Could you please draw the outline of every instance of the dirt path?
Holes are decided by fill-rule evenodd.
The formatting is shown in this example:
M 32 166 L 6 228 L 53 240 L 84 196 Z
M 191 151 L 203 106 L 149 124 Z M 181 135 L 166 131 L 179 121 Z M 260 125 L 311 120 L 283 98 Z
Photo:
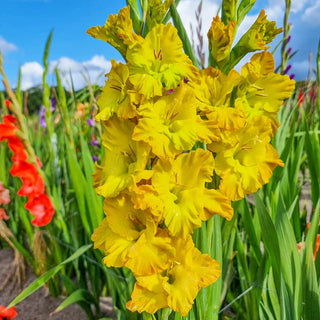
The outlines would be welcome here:
M 87 317 L 84 311 L 77 305 L 71 305 L 60 312 L 52 316 L 49 316 L 62 301 L 61 299 L 53 298 L 47 294 L 44 288 L 41 288 L 16 306 L 16 308 L 18 315 L 14 320 L 87 320 Z M 0 250 L 0 288 L 10 271 L 14 257 L 13 251 L 10 249 Z M 0 294 L 0 305 L 7 305 L 22 291 L 15 287 L 13 289 L 12 283 L 9 282 L 5 289 Z M 24 288 L 36 279 L 31 270 L 27 270 L 27 281 L 24 285 Z

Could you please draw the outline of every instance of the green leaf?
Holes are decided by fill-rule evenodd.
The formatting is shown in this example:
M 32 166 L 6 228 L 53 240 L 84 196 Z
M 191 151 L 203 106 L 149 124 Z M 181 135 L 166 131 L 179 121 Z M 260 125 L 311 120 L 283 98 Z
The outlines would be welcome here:
M 66 264 L 78 258 L 92 247 L 92 244 L 88 245 L 85 245 L 81 247 L 75 252 L 67 259 L 55 267 L 49 270 L 37 279 L 32 283 L 24 290 L 9 304 L 8 308 L 14 306 L 19 303 L 25 299 L 40 288 L 41 287 L 52 277 Z
M 248 204 L 246 200 L 242 200 L 242 209 L 243 207 L 242 214 L 242 219 L 244 226 L 244 228 L 248 237 L 249 241 L 250 244 L 254 253 L 257 264 L 259 265 L 262 258 L 262 255 L 260 249 L 260 243 L 256 234 L 256 231 L 254 226 L 253 219 L 249 210 L 249 208 Z
M 245 17 L 254 5 L 256 1 L 256 0 L 242 0 L 237 10 L 237 27 L 239 27 L 239 26 Z
M 97 302 L 92 295 L 88 290 L 80 289 L 79 289 L 75 291 L 60 304 L 50 315 L 51 316 L 61 311 L 68 306 L 75 303 L 81 302 L 85 302 L 88 304 L 92 304 L 96 305 L 98 303 Z
M 141 34 L 143 26 L 143 21 L 142 21 L 139 7 L 138 2 L 137 0 L 126 0 L 127 6 L 129 3 L 130 7 L 130 14 L 133 24 L 134 29 L 137 34 Z
M 315 264 L 313 258 L 313 254 L 311 250 L 307 250 L 305 259 L 306 261 L 305 283 L 305 287 L 304 314 L 304 320 L 314 320 L 316 315 L 320 315 L 320 294 L 318 281 L 316 271 Z
M 275 226 L 268 212 L 259 195 L 255 193 L 254 197 L 258 216 L 261 228 L 262 240 L 263 238 L 265 248 L 270 258 L 271 266 L 272 264 L 275 285 L 277 289 L 278 294 L 280 294 L 280 288 L 281 262 L 278 236 L 276 231 Z
M 177 29 L 178 30 L 178 34 L 183 43 L 183 47 L 185 52 L 189 57 L 195 66 L 199 67 L 199 64 L 195 56 L 189 39 L 187 34 L 180 17 L 177 11 L 175 2 L 173 3 L 170 8 L 170 12 L 174 25 Z

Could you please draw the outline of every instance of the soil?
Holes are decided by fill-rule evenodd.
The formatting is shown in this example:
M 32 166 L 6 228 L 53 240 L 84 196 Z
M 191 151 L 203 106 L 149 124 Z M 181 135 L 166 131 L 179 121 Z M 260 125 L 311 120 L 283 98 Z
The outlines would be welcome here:
M 88 319 L 86 314 L 78 305 L 74 304 L 67 307 L 60 312 L 53 315 L 49 315 L 61 304 L 63 300 L 59 298 L 55 298 L 51 297 L 45 288 L 41 288 L 35 292 L 17 305 L 16 308 L 18 315 L 14 320 L 86 320 Z M 15 283 L 17 279 L 11 278 L 5 287 L 0 293 L 0 305 L 6 306 L 24 289 L 37 278 L 27 266 L 26 275 L 26 280 L 21 288 Z M 0 287 L 5 281 L 11 270 L 14 259 L 14 252 L 10 249 L 2 249 L 0 252 Z M 115 317 L 114 311 L 112 305 L 111 299 L 104 297 L 102 307 L 104 310 L 104 317 Z

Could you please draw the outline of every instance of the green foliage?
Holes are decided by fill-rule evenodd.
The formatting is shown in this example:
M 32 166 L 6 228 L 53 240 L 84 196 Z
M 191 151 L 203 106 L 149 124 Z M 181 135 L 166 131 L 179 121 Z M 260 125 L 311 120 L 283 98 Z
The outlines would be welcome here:
M 58 69 L 55 71 L 58 86 L 49 88 L 45 78 L 43 86 L 28 90 L 28 123 L 32 133 L 30 138 L 37 155 L 42 162 L 56 212 L 52 224 L 40 229 L 45 242 L 45 269 L 43 274 L 14 300 L 11 305 L 18 303 L 50 280 L 51 294 L 63 293 L 69 295 L 55 312 L 59 311 L 72 303 L 78 303 L 85 311 L 90 319 L 105 320 L 99 309 L 99 296 L 112 296 L 118 319 L 198 320 L 234 319 L 261 320 L 301 319 L 312 320 L 320 313 L 320 253 L 314 261 L 314 247 L 319 230 L 320 196 L 320 138 L 319 123 L 320 115 L 319 100 L 315 103 L 309 94 L 314 83 L 299 83 L 292 99 L 288 100 L 281 110 L 278 117 L 281 125 L 272 142 L 285 164 L 284 168 L 275 169 L 272 179 L 254 198 L 248 197 L 234 204 L 235 215 L 229 223 L 217 215 L 206 222 L 193 236 L 196 245 L 201 251 L 210 255 L 221 263 L 222 275 L 216 283 L 201 290 L 189 315 L 185 317 L 166 309 L 153 316 L 129 312 L 125 306 L 130 297 L 134 284 L 134 279 L 129 269 L 106 268 L 103 262 L 103 253 L 92 248 L 91 234 L 104 217 L 102 200 L 92 188 L 94 167 L 92 156 L 103 158 L 102 150 L 91 143 L 93 136 L 101 144 L 101 129 L 99 124 L 89 128 L 86 121 L 95 112 L 94 101 L 99 91 L 99 86 L 68 92 L 63 87 Z M 25 198 L 13 197 L 7 208 L 11 219 L 6 223 L 16 237 L 10 241 L 36 271 L 39 267 L 33 250 L 34 230 L 30 223 L 31 217 L 24 208 Z M 20 187 L 20 182 L 9 175 L 11 153 L 5 144 L 0 144 L 0 178 L 14 195 Z M 223 14 L 225 21 L 237 17 L 237 27 L 256 1 L 224 1 Z M 176 8 L 176 0 L 164 20 L 172 18 L 184 43 L 184 50 L 196 65 L 197 61 Z M 51 97 L 57 98 L 56 111 L 50 115 L 52 131 L 50 136 L 48 130 L 40 126 L 37 112 L 43 103 L 48 104 Z M 143 21 L 137 1 L 128 1 L 131 5 L 135 29 L 142 32 Z M 302 194 L 309 185 L 311 210 L 303 206 Z M 44 64 L 47 69 L 51 32 L 45 49 Z M 298 98 L 300 91 L 304 91 L 304 101 L 300 105 Z M 25 94 L 18 87 L 17 94 L 19 100 Z M 85 107 L 83 113 L 76 111 L 80 103 Z M 3 108 L 4 95 L 0 94 L 0 103 Z M 303 243 L 299 252 L 297 246 L 299 242 Z M 311 220 L 310 229 L 305 228 Z

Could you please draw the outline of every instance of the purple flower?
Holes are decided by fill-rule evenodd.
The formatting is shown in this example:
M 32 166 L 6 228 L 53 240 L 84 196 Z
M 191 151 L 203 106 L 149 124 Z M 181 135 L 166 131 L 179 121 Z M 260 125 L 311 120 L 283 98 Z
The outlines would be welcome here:
M 291 80 L 295 78 L 295 74 L 293 73 L 289 76 Z
M 95 123 L 95 120 L 90 118 L 91 119 L 87 119 L 87 124 L 92 127 L 94 127 Z
M 184 83 L 188 83 L 189 81 L 188 77 L 185 77 L 184 79 Z
M 40 118 L 40 122 L 39 122 L 41 127 L 45 128 L 47 127 L 45 119 L 45 113 L 46 109 L 45 106 L 42 105 L 40 108 L 39 114 Z
M 293 66 L 289 64 L 286 68 L 284 72 L 284 74 L 288 74 L 288 73 L 292 67 Z
M 288 44 L 289 43 L 291 39 L 291 35 L 289 35 L 286 40 L 286 44 Z
M 55 98 L 51 98 L 51 112 L 53 113 L 55 111 L 56 107 L 56 99 Z
M 290 56 L 292 49 L 292 47 L 289 47 L 287 51 L 287 55 Z
M 95 162 L 99 160 L 99 157 L 95 156 L 92 156 L 92 160 Z
M 92 140 L 91 143 L 93 146 L 99 146 L 100 145 L 98 141 L 96 140 Z

